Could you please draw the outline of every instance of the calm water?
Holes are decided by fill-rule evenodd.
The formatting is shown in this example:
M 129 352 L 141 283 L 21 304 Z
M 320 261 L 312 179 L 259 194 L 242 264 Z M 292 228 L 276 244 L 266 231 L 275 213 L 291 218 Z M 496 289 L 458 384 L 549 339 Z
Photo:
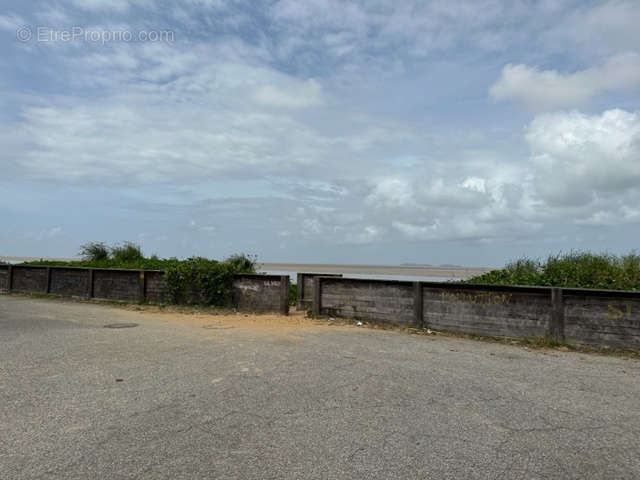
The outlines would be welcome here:
M 366 274 L 344 273 L 342 277 L 349 278 L 378 279 L 389 280 L 412 281 L 425 281 L 440 282 L 457 280 L 452 277 L 429 276 L 401 275 Z M 274 275 L 288 275 L 293 283 L 295 283 L 297 279 L 297 272 L 278 270 L 261 270 L 259 272 Z

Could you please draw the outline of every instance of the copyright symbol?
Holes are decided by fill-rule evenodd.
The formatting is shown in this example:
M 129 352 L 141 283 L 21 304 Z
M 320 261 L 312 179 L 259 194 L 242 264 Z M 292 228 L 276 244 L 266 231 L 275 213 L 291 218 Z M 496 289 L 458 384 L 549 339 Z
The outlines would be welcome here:
M 27 42 L 31 40 L 32 38 L 32 33 L 31 29 L 27 26 L 23 26 L 19 28 L 18 28 L 16 32 L 16 39 L 22 42 Z

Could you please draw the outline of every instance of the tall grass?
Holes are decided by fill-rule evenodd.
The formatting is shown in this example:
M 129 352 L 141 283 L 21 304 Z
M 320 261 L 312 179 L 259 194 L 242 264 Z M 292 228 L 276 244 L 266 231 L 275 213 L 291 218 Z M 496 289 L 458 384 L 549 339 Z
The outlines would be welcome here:
M 108 259 L 110 255 L 110 251 L 106 244 L 102 242 L 90 242 L 81 246 L 79 250 L 79 255 L 86 261 L 102 261 Z
M 141 247 L 139 245 L 132 242 L 125 242 L 121 244 L 111 247 L 110 251 L 111 255 L 111 258 L 117 262 L 126 263 L 131 263 L 139 261 L 144 258 Z
M 629 290 L 640 290 L 640 256 L 634 252 L 620 256 L 607 253 L 574 252 L 551 255 L 544 262 L 538 259 L 524 258 L 509 262 L 504 268 L 471 278 L 467 282 L 478 284 L 522 285 L 554 286 L 563 287 Z

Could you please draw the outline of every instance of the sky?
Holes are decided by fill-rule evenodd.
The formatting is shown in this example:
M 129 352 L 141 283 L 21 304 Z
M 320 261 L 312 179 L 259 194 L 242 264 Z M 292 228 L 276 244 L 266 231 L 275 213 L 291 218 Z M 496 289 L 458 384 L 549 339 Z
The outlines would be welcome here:
M 239 252 L 256 255 L 260 261 L 288 261 L 391 264 L 405 263 L 498 266 L 519 256 L 544 257 L 554 253 L 588 249 L 622 254 L 638 247 L 640 221 L 640 3 L 633 1 L 531 1 L 465 0 L 460 1 L 214 0 L 87 0 L 1 1 L 0 11 L 0 254 L 22 256 L 73 256 L 87 241 L 138 242 L 147 254 L 183 257 L 198 255 L 219 258 Z

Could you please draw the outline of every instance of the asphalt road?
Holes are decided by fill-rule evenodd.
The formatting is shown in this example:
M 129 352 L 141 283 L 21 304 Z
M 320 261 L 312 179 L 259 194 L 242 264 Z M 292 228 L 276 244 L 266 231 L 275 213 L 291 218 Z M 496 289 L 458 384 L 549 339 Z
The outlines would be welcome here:
M 640 361 L 556 351 L 529 351 L 520 347 L 441 337 L 429 337 L 351 326 L 321 326 L 297 318 L 192 316 L 129 311 L 115 307 L 0 295 L 0 479 L 193 479 L 204 478 L 231 479 L 498 479 L 640 479 Z M 103 325 L 126 322 L 139 323 L 135 328 L 109 329 Z

